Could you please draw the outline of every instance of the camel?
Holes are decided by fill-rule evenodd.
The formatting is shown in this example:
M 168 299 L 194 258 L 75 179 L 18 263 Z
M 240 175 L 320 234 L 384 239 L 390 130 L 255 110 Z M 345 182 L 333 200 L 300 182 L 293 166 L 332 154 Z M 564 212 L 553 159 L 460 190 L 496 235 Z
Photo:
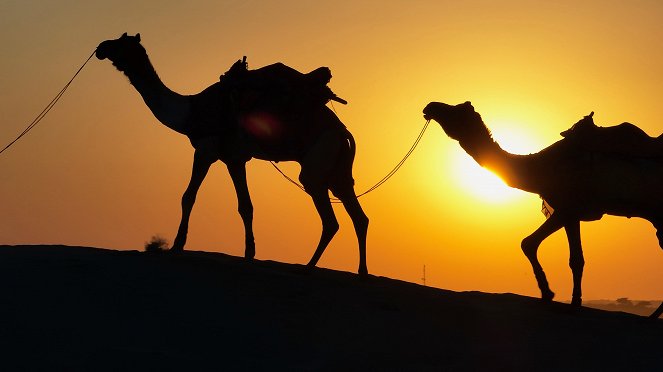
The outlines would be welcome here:
M 509 186 L 540 195 L 542 199 L 553 207 L 554 211 L 540 227 L 522 241 L 521 248 L 531 264 L 543 301 L 551 301 L 554 297 L 537 256 L 538 249 L 543 240 L 561 228 L 565 229 L 570 251 L 569 265 L 573 276 L 572 305 L 579 306 L 583 303 L 581 286 L 584 263 L 580 234 L 580 221 L 593 221 L 601 219 L 604 214 L 629 217 L 639 217 L 650 221 L 657 230 L 659 245 L 663 246 L 663 186 L 663 157 L 655 157 L 654 146 L 649 146 L 640 154 L 628 156 L 622 152 L 638 147 L 638 143 L 658 141 L 650 137 L 644 138 L 636 133 L 634 140 L 623 136 L 622 141 L 630 141 L 631 145 L 624 146 L 616 151 L 600 151 L 609 148 L 613 134 L 635 133 L 631 125 L 606 128 L 607 136 L 598 126 L 595 135 L 599 137 L 593 149 L 586 149 L 586 136 L 578 134 L 588 128 L 592 115 L 585 117 L 585 121 L 564 132 L 565 138 L 534 154 L 524 155 L 511 154 L 502 149 L 493 139 L 490 132 L 470 102 L 454 105 L 436 102 L 430 102 L 423 111 L 425 118 L 437 121 L 449 137 L 458 141 L 461 147 L 480 165 L 498 174 Z M 662 304 L 651 316 L 657 318 L 663 311 Z M 607 138 L 602 146 L 601 137 Z
M 245 257 L 252 260 L 255 255 L 255 244 L 252 224 L 253 208 L 246 180 L 246 163 L 252 158 L 275 161 L 297 161 L 301 166 L 299 179 L 305 190 L 311 197 L 322 222 L 322 233 L 316 249 L 307 266 L 314 267 L 339 228 L 329 197 L 329 190 L 342 202 L 354 225 L 359 247 L 359 275 L 367 275 L 366 252 L 366 239 L 369 220 L 358 201 L 354 189 L 352 170 L 355 153 L 355 142 L 352 135 L 334 113 L 323 103 L 297 108 L 296 112 L 272 109 L 248 111 L 239 110 L 237 102 L 243 98 L 237 96 L 237 83 L 224 78 L 195 95 L 180 95 L 164 85 L 153 67 L 141 42 L 140 34 L 131 37 L 125 33 L 120 38 L 101 42 L 95 52 L 99 60 L 109 59 L 118 70 L 124 73 L 159 122 L 178 133 L 186 135 L 194 148 L 193 164 L 191 178 L 181 200 L 182 214 L 177 234 L 170 251 L 179 252 L 184 250 L 190 217 L 197 193 L 211 165 L 220 159 L 226 165 L 237 194 L 238 208 L 245 230 Z

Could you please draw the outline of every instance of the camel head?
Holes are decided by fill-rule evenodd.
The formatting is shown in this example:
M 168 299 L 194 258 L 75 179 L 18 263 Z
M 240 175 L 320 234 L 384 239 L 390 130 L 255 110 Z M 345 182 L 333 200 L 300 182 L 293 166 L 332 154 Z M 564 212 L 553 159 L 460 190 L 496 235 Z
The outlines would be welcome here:
M 139 55 L 146 55 L 145 50 L 140 43 L 140 34 L 136 34 L 135 36 L 129 36 L 125 32 L 120 38 L 112 40 L 107 40 L 100 43 L 96 50 L 96 57 L 101 60 L 108 58 L 119 71 L 126 72 L 127 68 L 132 61 L 135 61 L 135 57 Z
M 564 137 L 568 137 L 572 135 L 584 137 L 593 134 L 598 127 L 593 121 L 593 116 L 594 112 L 592 111 L 591 113 L 573 125 L 571 128 L 560 133 L 560 135 Z
M 484 124 L 479 113 L 477 113 L 471 103 L 468 101 L 454 106 L 439 102 L 431 102 L 423 110 L 425 120 L 433 120 L 437 121 L 448 136 L 461 142 L 474 140 L 479 136 L 485 138 L 486 134 L 490 139 L 490 133 Z

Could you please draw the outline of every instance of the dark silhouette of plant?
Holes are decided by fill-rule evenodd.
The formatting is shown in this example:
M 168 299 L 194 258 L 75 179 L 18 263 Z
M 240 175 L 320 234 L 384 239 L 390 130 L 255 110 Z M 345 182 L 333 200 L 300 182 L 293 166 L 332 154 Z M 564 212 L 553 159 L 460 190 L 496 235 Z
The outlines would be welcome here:
M 150 241 L 146 242 L 144 247 L 146 252 L 151 253 L 159 252 L 163 252 L 168 250 L 169 242 L 164 238 L 158 235 L 155 235 L 151 237 Z

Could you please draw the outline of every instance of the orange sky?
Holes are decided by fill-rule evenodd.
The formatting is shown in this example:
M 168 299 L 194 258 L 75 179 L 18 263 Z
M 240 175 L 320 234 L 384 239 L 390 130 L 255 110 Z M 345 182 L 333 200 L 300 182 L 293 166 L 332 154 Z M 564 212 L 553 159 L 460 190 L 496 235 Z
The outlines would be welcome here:
M 329 3 L 302 1 L 177 1 L 91 1 L 45 2 L 3 1 L 0 5 L 0 84 L 2 88 L 0 138 L 2 147 L 20 133 L 61 88 L 100 41 L 138 32 L 161 79 L 175 91 L 192 95 L 212 83 L 236 60 L 247 54 L 252 69 L 279 61 L 305 72 L 324 65 L 333 69 L 332 89 L 351 104 L 334 106 L 359 143 L 354 169 L 358 193 L 380 180 L 404 155 L 424 123 L 420 110 L 430 101 L 457 103 L 470 99 L 498 140 L 513 143 L 512 151 L 534 152 L 561 138 L 558 134 L 592 110 L 599 125 L 612 125 L 629 120 L 654 136 L 662 133 L 663 55 L 661 48 L 663 4 L 657 1 L 565 1 L 542 5 L 527 1 L 337 1 Z M 127 80 L 107 62 L 93 59 L 53 111 L 30 135 L 0 156 L 2 214 L 0 218 L 0 244 L 64 244 L 138 250 L 155 233 L 172 240 L 179 220 L 180 198 L 189 178 L 192 150 L 187 139 L 159 125 Z M 471 172 L 461 148 L 433 122 L 417 150 L 398 174 L 377 191 L 360 199 L 370 219 L 368 268 L 372 273 L 420 283 L 425 264 L 427 284 L 448 289 L 516 293 L 539 296 L 530 266 L 519 249 L 520 240 L 543 222 L 538 196 L 518 191 L 505 200 L 488 200 L 468 184 L 463 172 Z M 599 222 L 581 224 L 586 261 L 584 299 L 612 298 L 663 299 L 663 256 L 649 222 L 608 216 Z M 267 162 L 252 161 L 247 168 L 254 206 L 257 258 L 306 264 L 321 232 L 310 198 L 282 179 Z M 187 249 L 243 254 L 243 230 L 230 180 L 221 162 L 214 166 L 202 188 L 193 212 Z M 540 256 L 558 300 L 570 299 L 571 283 L 566 238 L 559 232 L 542 244 Z M 342 207 L 336 209 L 341 229 L 320 261 L 320 266 L 355 272 L 358 261 L 353 228 Z M 296 177 L 297 164 L 282 167 Z

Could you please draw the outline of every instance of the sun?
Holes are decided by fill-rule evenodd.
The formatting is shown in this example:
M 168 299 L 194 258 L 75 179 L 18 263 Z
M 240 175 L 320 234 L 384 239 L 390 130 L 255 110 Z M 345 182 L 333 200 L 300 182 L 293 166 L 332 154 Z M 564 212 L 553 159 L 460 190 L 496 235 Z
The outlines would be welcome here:
M 485 201 L 495 203 L 502 203 L 512 201 L 523 195 L 523 191 L 508 186 L 499 176 L 480 166 L 469 155 L 463 151 L 454 151 L 453 165 L 459 186 L 465 191 Z M 499 136 L 494 134 L 494 138 L 504 150 L 514 153 L 527 153 L 531 146 L 531 141 L 521 135 L 513 134 L 503 135 Z
M 454 161 L 455 174 L 457 174 L 457 180 L 460 187 L 465 191 L 485 201 L 499 203 L 511 200 L 517 197 L 521 191 L 508 186 L 495 174 L 477 164 L 470 156 L 463 152 L 457 152 Z

